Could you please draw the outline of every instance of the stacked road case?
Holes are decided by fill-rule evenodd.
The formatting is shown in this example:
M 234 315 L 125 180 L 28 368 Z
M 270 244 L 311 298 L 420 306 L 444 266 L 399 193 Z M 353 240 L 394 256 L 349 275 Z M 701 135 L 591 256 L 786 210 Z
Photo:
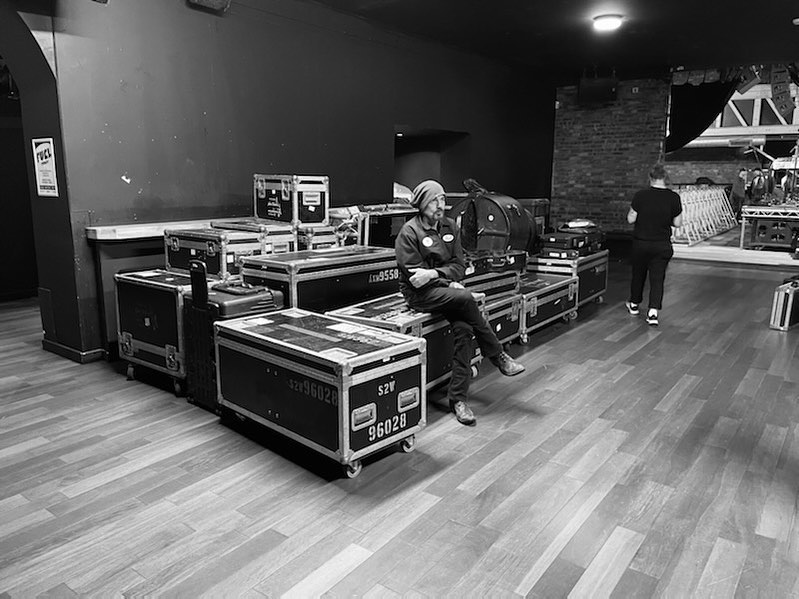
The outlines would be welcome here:
M 275 175 L 255 174 L 253 183 L 254 211 L 258 218 L 289 224 L 296 228 L 302 225 L 329 225 L 328 214 L 330 203 L 329 177 L 325 176 L 307 175 Z
M 590 301 L 602 302 L 607 288 L 608 264 L 608 249 L 587 256 L 571 259 L 546 258 L 539 256 L 530 256 L 527 261 L 527 272 L 537 275 L 544 274 L 572 277 L 576 276 L 579 280 L 577 305 L 581 306 Z
M 416 434 L 426 424 L 425 343 L 423 339 L 364 326 L 297 309 L 289 309 L 262 316 L 216 322 L 218 398 L 221 406 L 272 429 L 342 464 L 348 477 L 354 477 L 360 472 L 362 458 L 397 442 L 404 451 L 413 450 Z
M 539 274 L 535 275 L 531 273 L 522 277 L 520 292 L 522 299 L 522 318 L 520 339 L 523 344 L 528 342 L 530 333 L 558 319 L 571 320 L 577 318 L 577 307 L 579 279 L 575 276 L 564 276 Z
M 262 248 L 261 254 L 273 254 L 297 251 L 297 235 L 293 226 L 289 224 L 271 222 L 256 218 L 246 218 L 242 219 L 228 219 L 211 221 L 211 228 L 255 232 L 261 235 Z
M 427 373 L 426 386 L 429 390 L 447 381 L 451 375 L 454 341 L 453 332 L 447 320 L 440 313 L 434 314 L 418 312 L 408 307 L 400 292 L 391 295 L 377 298 L 327 312 L 330 316 L 360 324 L 424 338 L 427 344 Z M 472 360 L 473 374 L 477 374 L 477 366 L 482 358 L 476 343 Z M 484 308 L 484 302 L 480 301 L 481 308 Z
M 200 260 L 206 264 L 208 275 L 224 279 L 238 273 L 241 259 L 246 256 L 261 255 L 264 251 L 263 235 L 255 231 L 225 230 L 214 228 L 203 229 L 169 229 L 164 232 L 166 267 L 170 271 L 188 274 L 190 269 L 189 262 L 193 260 Z
M 293 253 L 246 258 L 241 271 L 245 282 L 250 284 L 263 285 L 282 292 L 288 306 L 323 312 L 371 298 L 389 294 L 397 291 L 399 274 L 394 249 L 359 246 L 346 246 L 338 248 L 302 251 Z
M 775 288 L 770 319 L 770 328 L 782 331 L 786 331 L 799 324 L 799 302 L 796 298 L 799 287 L 799 281 L 794 280 L 790 280 L 780 285 Z

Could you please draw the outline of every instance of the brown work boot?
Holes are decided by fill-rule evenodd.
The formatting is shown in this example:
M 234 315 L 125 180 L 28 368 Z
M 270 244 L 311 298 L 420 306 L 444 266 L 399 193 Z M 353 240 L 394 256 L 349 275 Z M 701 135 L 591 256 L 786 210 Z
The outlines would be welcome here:
M 521 364 L 513 359 L 510 355 L 505 352 L 502 352 L 490 360 L 496 366 L 497 366 L 501 373 L 506 376 L 515 376 L 526 370 L 525 367 Z
M 465 401 L 457 401 L 449 404 L 457 419 L 461 424 L 468 425 L 472 425 L 476 424 L 476 419 L 472 411 Z

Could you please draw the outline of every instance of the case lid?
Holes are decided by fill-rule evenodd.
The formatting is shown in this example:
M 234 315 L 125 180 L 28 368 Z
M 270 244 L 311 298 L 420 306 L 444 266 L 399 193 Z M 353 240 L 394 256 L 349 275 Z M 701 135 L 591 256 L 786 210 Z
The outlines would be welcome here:
M 520 293 L 525 294 L 531 293 L 549 287 L 569 284 L 578 281 L 578 277 L 572 276 L 565 276 L 536 273 L 526 275 L 521 278 Z
M 413 337 L 337 319 L 324 315 L 297 309 L 288 309 L 265 315 L 218 322 L 216 325 L 222 335 L 226 331 L 235 332 L 264 341 L 266 345 L 287 346 L 300 353 L 310 354 L 336 364 L 345 364 L 356 358 L 408 343 L 415 347 L 421 347 L 420 340 Z
M 254 232 L 265 233 L 268 235 L 293 234 L 294 230 L 292 224 L 280 223 L 273 221 L 269 221 L 255 217 L 251 217 L 240 219 L 228 219 L 211 221 L 211 227 L 216 229 L 249 231 Z
M 317 269 L 335 265 L 352 265 L 362 263 L 379 262 L 389 260 L 396 261 L 396 256 L 393 248 L 385 248 L 353 245 L 347 246 L 298 251 L 279 254 L 269 254 L 257 256 L 247 256 L 242 259 L 242 267 L 263 270 L 276 270 L 280 271 Z
M 259 240 L 259 233 L 256 231 L 230 230 L 209 227 L 198 229 L 170 229 L 163 231 L 166 238 L 191 239 L 216 241 L 229 240 Z
M 396 325 L 397 329 L 442 318 L 433 314 L 418 312 L 412 309 L 407 305 L 403 296 L 399 292 L 391 295 L 371 299 L 360 303 L 330 311 L 326 314 L 346 319 L 353 318 L 360 320 L 371 320 L 376 322 L 376 326 L 381 326 L 381 323 Z
M 162 269 L 154 269 L 150 270 L 123 273 L 119 273 L 114 277 L 118 280 L 122 280 L 151 283 L 167 286 L 180 287 L 184 286 L 190 289 L 191 285 L 190 276 L 187 274 L 173 272 Z

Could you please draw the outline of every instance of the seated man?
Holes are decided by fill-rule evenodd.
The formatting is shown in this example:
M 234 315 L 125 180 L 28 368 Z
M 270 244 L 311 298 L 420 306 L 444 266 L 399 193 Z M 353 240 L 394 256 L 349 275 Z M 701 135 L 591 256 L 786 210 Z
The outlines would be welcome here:
M 444 216 L 445 194 L 443 187 L 435 180 L 422 181 L 414 190 L 411 203 L 419 213 L 403 225 L 397 237 L 395 247 L 400 276 L 399 288 L 410 308 L 422 312 L 439 312 L 450 322 L 454 335 L 454 350 L 452 375 L 448 391 L 449 404 L 459 422 L 470 426 L 477 421 L 467 403 L 471 369 L 472 337 L 476 338 L 482 353 L 507 376 L 515 376 L 526 369 L 504 352 L 501 344 L 483 316 L 472 294 L 459 282 L 464 276 L 465 266 L 459 231 L 455 221 Z

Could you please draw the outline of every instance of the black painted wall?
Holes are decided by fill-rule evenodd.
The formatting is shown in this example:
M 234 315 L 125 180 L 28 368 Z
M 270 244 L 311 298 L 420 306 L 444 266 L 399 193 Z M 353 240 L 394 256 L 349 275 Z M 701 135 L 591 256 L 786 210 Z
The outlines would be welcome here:
M 38 283 L 32 215 L 26 166 L 25 142 L 23 134 L 20 101 L 8 100 L 4 93 L 0 98 L 0 195 L 3 205 L 3 217 L 0 221 L 0 256 L 3 256 L 3 275 L 0 279 L 0 301 L 36 296 Z
M 522 197 L 547 196 L 550 186 L 555 87 L 528 73 L 433 44 L 390 33 L 367 23 L 300 0 L 236 0 L 223 16 L 193 9 L 183 1 L 148 0 L 96 2 L 54 1 L 56 76 L 63 137 L 63 158 L 74 253 L 73 273 L 81 331 L 61 335 L 60 342 L 84 350 L 100 346 L 92 252 L 83 234 L 84 226 L 248 214 L 251 209 L 251 184 L 253 172 L 329 174 L 334 205 L 390 201 L 394 175 L 394 126 L 460 131 L 469 135 L 469 162 L 463 173 L 494 189 Z

